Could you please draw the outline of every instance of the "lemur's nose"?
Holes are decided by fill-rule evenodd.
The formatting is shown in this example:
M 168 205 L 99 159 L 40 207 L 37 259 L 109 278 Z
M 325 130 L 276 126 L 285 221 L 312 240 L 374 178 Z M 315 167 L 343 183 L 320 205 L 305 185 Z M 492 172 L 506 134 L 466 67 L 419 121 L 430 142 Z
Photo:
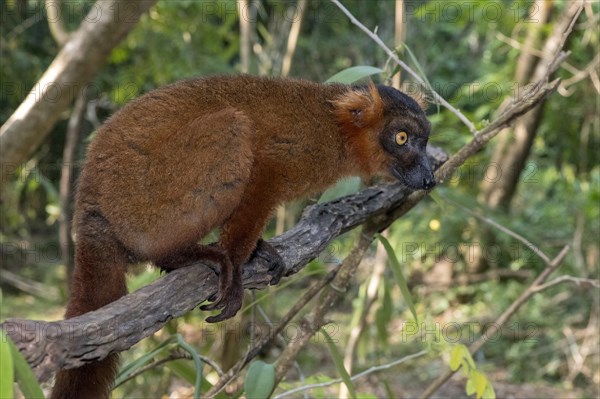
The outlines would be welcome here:
M 424 177 L 422 183 L 422 187 L 424 190 L 428 190 L 432 188 L 436 185 L 436 182 L 434 178 L 432 177 Z

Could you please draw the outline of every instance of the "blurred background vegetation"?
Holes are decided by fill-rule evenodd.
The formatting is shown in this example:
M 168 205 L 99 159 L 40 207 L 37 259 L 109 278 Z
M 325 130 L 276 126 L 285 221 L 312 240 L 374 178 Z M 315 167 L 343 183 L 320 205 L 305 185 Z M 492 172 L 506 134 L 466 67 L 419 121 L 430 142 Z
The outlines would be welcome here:
M 502 165 L 502 159 L 515 151 L 515 131 L 507 131 L 465 164 L 451 180 L 435 189 L 435 194 L 397 222 L 386 233 L 403 268 L 419 314 L 433 324 L 471 326 L 474 338 L 516 299 L 545 265 L 523 243 L 492 229 L 453 203 L 472 209 L 529 239 L 552 258 L 566 243 L 572 246 L 559 274 L 598 279 L 600 250 L 600 210 L 598 39 L 599 2 L 587 3 L 566 46 L 572 54 L 556 75 L 568 82 L 539 109 L 537 119 L 524 127 L 532 134 L 530 146 L 514 165 Z M 98 124 L 127 101 L 154 88 L 185 77 L 246 72 L 268 76 L 286 75 L 322 82 L 344 68 L 367 64 L 385 69 L 374 81 L 389 83 L 394 72 L 385 54 L 329 1 L 261 0 L 252 2 L 251 35 L 242 38 L 236 0 L 194 1 L 159 1 L 147 13 L 114 51 L 90 87 L 82 112 L 83 120 L 73 153 L 73 169 L 76 176 L 89 141 Z M 343 1 L 350 11 L 391 46 L 400 31 L 406 47 L 398 47 L 402 59 L 423 72 L 434 88 L 480 127 L 490 121 L 506 100 L 526 86 L 540 61 L 522 56 L 527 44 L 540 52 L 569 1 L 406 1 L 401 25 L 394 18 L 398 1 Z M 533 297 L 494 341 L 476 354 L 475 361 L 493 383 L 499 396 L 532 397 L 598 397 L 600 385 L 598 327 L 599 289 L 560 284 Z M 3 296 L 0 322 L 12 317 L 50 320 L 61 319 L 67 296 L 67 265 L 58 234 L 71 198 L 61 199 L 59 187 L 69 116 L 68 111 L 35 154 L 2 189 L 0 206 L 1 284 Z M 363 261 L 353 289 L 330 316 L 335 323 L 337 346 L 353 358 L 355 372 L 393 360 L 427 345 L 423 337 L 406 337 L 401 330 L 410 313 L 385 264 L 386 253 L 373 244 L 372 253 Z M 6 122 L 60 49 L 49 30 L 43 1 L 2 0 L 0 121 Z M 124 353 L 124 364 L 147 353 L 178 332 L 202 354 L 214 358 L 226 369 L 248 347 L 248 337 L 241 333 L 228 336 L 203 322 L 206 315 L 196 310 Z M 415 396 L 448 365 L 431 356 L 355 383 L 361 397 Z M 329 251 L 284 287 L 254 293 L 273 322 L 293 303 L 308 285 L 349 252 L 356 231 L 337 239 Z M 158 394 L 189 395 L 191 361 L 179 360 L 141 374 L 117 388 L 114 397 L 152 397 Z M 430 142 L 452 154 L 472 138 L 467 128 L 450 112 L 432 105 L 428 112 L 434 127 Z M 315 339 L 298 358 L 298 370 L 283 386 L 292 387 L 301 374 L 307 382 L 337 377 L 336 368 L 324 344 Z M 270 237 L 295 224 L 306 201 L 282 207 L 266 233 Z M 93 1 L 63 1 L 62 9 L 67 29 L 75 30 Z M 159 275 L 147 267 L 139 267 L 130 274 L 130 289 L 140 288 Z M 284 65 L 291 26 L 301 18 L 301 26 L 289 67 Z M 313 397 L 337 397 L 337 389 L 311 390 Z M 514 189 L 499 189 L 499 174 L 511 176 Z M 281 349 L 276 343 L 262 358 L 271 362 Z M 240 49 L 250 43 L 248 60 L 240 60 Z M 358 328 L 360 339 L 349 347 L 351 332 Z M 470 343 L 473 337 L 463 332 L 459 342 Z M 247 323 L 247 313 L 234 322 Z M 451 395 L 466 395 L 463 390 L 451 391 Z M 518 72 L 529 62 L 529 72 Z M 204 373 L 210 382 L 211 368 Z

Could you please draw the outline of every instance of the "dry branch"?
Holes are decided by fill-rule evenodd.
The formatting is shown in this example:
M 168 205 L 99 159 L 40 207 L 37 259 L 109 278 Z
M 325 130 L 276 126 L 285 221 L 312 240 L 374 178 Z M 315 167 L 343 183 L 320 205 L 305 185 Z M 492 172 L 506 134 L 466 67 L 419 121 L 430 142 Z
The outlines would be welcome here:
M 146 0 L 122 2 L 115 0 L 98 0 L 84 19 L 78 30 L 69 34 L 69 39 L 38 82 L 33 87 L 24 101 L 0 129 L 0 186 L 11 178 L 20 164 L 27 160 L 44 140 L 60 117 L 62 112 L 68 108 L 74 97 L 93 77 L 110 54 L 112 50 L 135 25 L 141 15 L 157 1 Z
M 160 329 L 165 323 L 190 311 L 217 292 L 217 277 L 206 264 L 200 264 L 176 270 L 153 283 L 100 309 L 69 320 L 51 322 L 11 319 L 2 324 L 2 328 L 9 334 L 35 371 L 41 381 L 47 380 L 58 367 L 73 368 L 94 360 L 102 359 L 110 353 L 125 350 Z M 407 197 L 410 191 L 399 184 L 368 188 L 356 194 L 327 203 L 307 208 L 301 221 L 292 229 L 269 241 L 281 255 L 287 265 L 286 276 L 296 273 L 319 254 L 333 239 L 361 224 L 371 217 L 387 212 L 399 206 Z M 268 266 L 259 253 L 254 261 L 245 265 L 243 279 L 245 288 L 265 288 L 269 283 Z M 441 150 L 430 146 L 431 161 L 437 168 L 447 158 Z
M 206 264 L 200 264 L 176 270 L 160 279 L 156 282 L 96 311 L 66 321 L 50 322 L 26 320 L 9 320 L 1 325 L 23 353 L 41 381 L 47 380 L 58 367 L 72 368 L 103 358 L 110 353 L 125 350 L 162 327 L 167 321 L 180 316 L 193 309 L 215 293 L 217 288 L 217 277 Z M 280 253 L 287 266 L 286 275 L 297 273 L 311 260 L 315 258 L 336 237 L 370 220 L 382 218 L 376 223 L 384 227 L 416 205 L 427 194 L 422 191 L 412 193 L 403 186 L 396 184 L 392 185 L 370 187 L 358 193 L 328 203 L 307 208 L 297 226 L 285 233 L 270 240 L 271 245 Z M 466 159 L 478 151 L 503 128 L 507 126 L 541 102 L 556 89 L 559 81 L 549 82 L 547 75 L 511 104 L 498 118 L 476 133 L 472 140 L 440 167 L 447 157 L 442 151 L 433 147 L 428 148 L 430 158 L 436 169 L 437 178 L 441 182 L 449 178 Z M 246 288 L 265 288 L 269 283 L 268 266 L 259 253 L 256 259 L 244 267 L 243 281 Z M 558 53 L 550 70 L 554 70 L 567 55 Z
M 23 353 L 41 381 L 47 380 L 58 367 L 72 368 L 104 357 L 111 353 L 125 350 L 162 327 L 167 321 L 185 314 L 214 294 L 217 288 L 217 278 L 210 268 L 200 265 L 176 270 L 154 283 L 103 308 L 72 319 L 56 322 L 49 322 L 26 320 L 9 320 L 1 325 Z M 358 193 L 328 203 L 307 208 L 297 226 L 285 233 L 269 241 L 282 256 L 287 265 L 286 276 L 296 273 L 319 254 L 336 237 L 379 215 L 390 222 L 416 205 L 426 195 L 422 191 L 411 194 L 404 186 L 392 185 L 370 187 Z M 437 174 L 441 181 L 450 176 L 470 156 L 480 149 L 505 126 L 540 102 L 555 89 L 558 82 L 549 83 L 546 78 L 533 86 L 531 90 L 513 104 L 497 119 L 476 135 L 471 142 L 438 169 Z M 245 265 L 243 278 L 245 288 L 265 288 L 269 283 L 268 265 L 261 262 L 260 252 L 255 261 Z M 432 162 L 437 169 L 446 158 L 444 152 L 431 146 L 428 150 Z

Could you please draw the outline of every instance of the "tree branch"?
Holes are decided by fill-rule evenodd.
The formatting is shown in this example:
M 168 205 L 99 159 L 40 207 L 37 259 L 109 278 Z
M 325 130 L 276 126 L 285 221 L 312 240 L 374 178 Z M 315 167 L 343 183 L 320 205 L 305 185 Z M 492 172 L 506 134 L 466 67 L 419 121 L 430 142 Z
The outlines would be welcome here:
M 468 127 L 471 133 L 475 133 L 476 131 L 475 125 L 463 114 L 457 109 L 450 104 L 440 95 L 434 90 L 426 84 L 425 80 L 399 58 L 397 54 L 389 48 L 377 34 L 370 30 L 363 24 L 346 8 L 337 0 L 330 0 L 335 5 L 349 18 L 352 23 L 358 27 L 364 32 L 381 48 L 385 51 L 392 60 L 414 78 L 415 81 L 423 87 L 429 90 L 435 101 L 447 109 L 451 112 Z
M 0 129 L 0 186 L 11 178 L 20 164 L 27 160 L 44 140 L 60 117 L 61 113 L 67 109 L 75 95 L 90 81 L 110 54 L 112 50 L 133 27 L 141 15 L 154 4 L 157 0 L 146 0 L 122 2 L 115 0 L 98 0 L 84 19 L 78 30 L 70 34 L 70 39 L 63 47 L 52 63 L 21 104 Z
M 68 320 L 51 322 L 11 319 L 1 325 L 22 352 L 40 380 L 47 380 L 55 369 L 78 367 L 88 362 L 101 359 L 111 353 L 125 350 L 158 330 L 169 320 L 183 315 L 217 292 L 217 277 L 205 263 L 199 263 L 195 266 L 175 270 L 154 283 L 100 309 Z M 297 273 L 311 260 L 315 258 L 334 238 L 370 220 L 381 226 L 388 225 L 416 205 L 428 193 L 421 191 L 410 194 L 410 190 L 398 184 L 370 187 L 358 193 L 323 204 L 312 206 L 306 209 L 301 220 L 294 228 L 270 240 L 270 244 L 279 252 L 287 266 L 286 275 Z M 446 162 L 447 157 L 443 151 L 432 146 L 427 147 L 431 162 L 437 170 L 436 174 L 438 181 L 443 182 L 469 157 L 477 152 L 504 127 L 508 125 L 542 101 L 557 88 L 558 81 L 549 83 L 547 75 L 531 87 L 524 95 L 517 99 L 495 120 L 476 134 L 471 141 Z M 253 262 L 244 266 L 243 280 L 245 288 L 265 288 L 272 278 L 268 273 L 269 266 L 259 252 Z M 559 52 L 553 63 L 556 68 L 567 55 Z
M 497 320 L 492 323 L 489 329 L 486 333 L 481 335 L 479 339 L 469 346 L 469 352 L 473 355 L 485 345 L 506 323 L 535 293 L 540 291 L 538 288 L 544 283 L 551 273 L 555 271 L 560 265 L 569 251 L 569 247 L 567 244 L 554 259 L 548 262 L 546 267 L 523 293 L 499 316 Z M 423 393 L 419 399 L 426 399 L 430 397 L 447 381 L 458 371 L 449 370 L 437 378 Z
M 67 368 L 78 367 L 88 362 L 104 358 L 110 353 L 125 350 L 158 330 L 169 320 L 183 315 L 217 292 L 217 277 L 204 263 L 176 270 L 156 282 L 96 311 L 68 320 L 53 322 L 12 319 L 2 324 L 2 328 L 8 333 L 25 356 L 40 380 L 47 380 L 53 371 L 60 367 Z M 358 193 L 323 204 L 312 206 L 306 209 L 300 222 L 291 230 L 270 240 L 271 245 L 280 253 L 287 266 L 286 275 L 297 273 L 311 260 L 315 258 L 333 239 L 373 218 L 380 216 L 389 223 L 416 205 L 427 194 L 422 191 L 411 193 L 406 187 L 396 184 L 392 185 L 370 187 Z M 430 160 L 437 170 L 438 180 L 443 181 L 448 177 L 470 156 L 478 151 L 505 126 L 540 102 L 556 88 L 558 81 L 547 83 L 547 76 L 543 81 L 537 82 L 529 92 L 516 101 L 497 119 L 473 137 L 471 141 L 440 167 L 447 157 L 440 149 L 429 146 Z M 271 279 L 268 273 L 269 267 L 259 253 L 255 261 L 244 266 L 243 280 L 245 288 L 265 288 Z
M 45 6 L 47 15 L 47 19 L 49 27 L 50 32 L 53 37 L 59 46 L 59 47 L 63 47 L 71 38 L 71 34 L 66 27 L 64 21 L 62 17 L 61 8 L 61 4 L 60 0 L 45 0 Z
M 218 278 L 205 262 L 175 270 L 157 281 L 98 310 L 70 319 L 56 322 L 10 319 L 1 325 L 25 356 L 41 381 L 47 380 L 55 369 L 78 367 L 88 362 L 104 358 L 110 353 L 125 350 L 158 330 L 168 321 L 183 315 L 216 293 Z M 309 262 L 320 254 L 333 239 L 365 222 L 370 217 L 387 212 L 402 203 L 411 191 L 399 184 L 370 187 L 358 193 L 324 204 L 316 205 L 306 209 L 300 222 L 293 229 L 268 241 L 282 257 L 287 266 L 286 276 L 297 273 Z M 253 262 L 245 265 L 243 272 L 244 288 L 265 288 L 270 282 L 269 266 L 259 251 Z M 434 147 L 429 147 L 430 160 L 436 168 L 447 158 L 442 151 Z
M 424 356 L 428 353 L 425 349 L 421 351 L 411 354 L 386 364 L 370 367 L 370 368 L 350 377 L 353 382 L 361 378 L 380 371 L 387 370 L 413 359 Z M 280 399 L 309 390 L 318 388 L 322 388 L 343 382 L 341 378 L 330 380 L 325 382 L 301 386 L 281 393 L 273 397 L 273 399 Z

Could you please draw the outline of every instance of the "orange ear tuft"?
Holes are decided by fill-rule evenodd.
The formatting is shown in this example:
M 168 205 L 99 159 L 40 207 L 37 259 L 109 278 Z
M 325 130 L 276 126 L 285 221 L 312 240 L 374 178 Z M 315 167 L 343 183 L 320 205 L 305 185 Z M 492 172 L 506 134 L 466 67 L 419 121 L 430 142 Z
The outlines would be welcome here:
M 382 101 L 376 86 L 371 81 L 367 90 L 359 88 L 354 88 L 344 93 L 331 102 L 335 108 L 334 112 L 340 124 L 347 127 L 352 126 L 356 128 L 363 128 L 375 123 L 381 119 L 383 111 L 383 106 Z

